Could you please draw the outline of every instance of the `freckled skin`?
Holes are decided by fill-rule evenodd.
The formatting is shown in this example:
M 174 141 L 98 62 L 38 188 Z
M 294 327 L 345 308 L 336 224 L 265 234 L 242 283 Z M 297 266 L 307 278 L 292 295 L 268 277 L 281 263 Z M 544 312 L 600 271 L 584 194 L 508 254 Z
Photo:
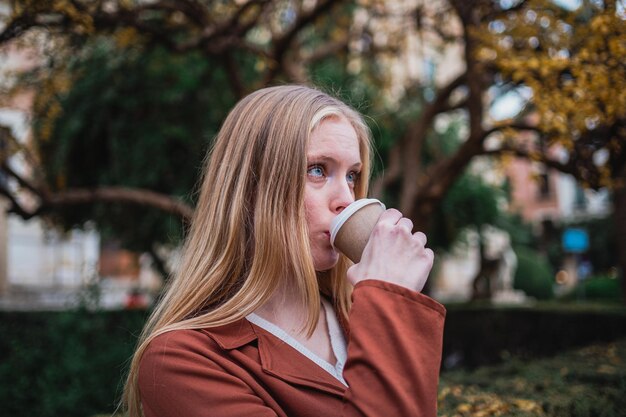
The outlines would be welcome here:
M 359 178 L 362 165 L 358 138 L 354 129 L 345 118 L 330 118 L 325 120 L 312 132 L 307 151 L 307 166 L 305 194 L 305 206 L 311 250 L 316 271 L 328 270 L 337 264 L 339 256 L 330 243 L 330 224 L 333 218 L 354 201 L 354 190 Z M 413 232 L 413 223 L 395 209 L 388 209 L 381 216 L 364 251 L 360 262 L 347 270 L 347 279 L 353 284 L 366 279 L 377 279 L 386 281 L 420 292 L 424 286 L 432 267 L 434 255 L 431 249 L 426 248 L 427 238 L 422 232 Z
M 323 271 L 331 268 L 338 262 L 338 254 L 332 247 L 330 243 L 330 224 L 333 218 L 354 200 L 354 188 L 359 176 L 362 164 L 358 138 L 354 129 L 346 119 L 333 117 L 322 121 L 312 133 L 307 150 L 307 177 L 305 191 L 305 206 L 311 250 L 316 270 Z

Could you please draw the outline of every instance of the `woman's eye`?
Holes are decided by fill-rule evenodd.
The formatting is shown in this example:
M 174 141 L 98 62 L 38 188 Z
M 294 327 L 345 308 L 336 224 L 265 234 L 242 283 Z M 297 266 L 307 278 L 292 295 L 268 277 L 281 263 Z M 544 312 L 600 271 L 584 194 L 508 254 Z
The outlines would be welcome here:
M 324 175 L 324 171 L 322 167 L 318 165 L 315 165 L 308 168 L 307 174 L 313 177 L 323 177 Z
M 348 182 L 353 183 L 353 184 L 357 182 L 360 176 L 360 173 L 358 172 L 353 171 L 349 173 L 348 174 L 346 177 L 348 181 Z

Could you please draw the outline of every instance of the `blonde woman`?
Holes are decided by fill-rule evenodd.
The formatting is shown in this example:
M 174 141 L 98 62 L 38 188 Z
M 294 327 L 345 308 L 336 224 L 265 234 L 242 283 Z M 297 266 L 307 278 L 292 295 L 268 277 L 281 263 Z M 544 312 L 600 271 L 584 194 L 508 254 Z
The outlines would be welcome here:
M 395 210 L 388 210 L 381 216 L 359 264 L 352 265 L 330 246 L 329 227 L 331 220 L 352 201 L 366 196 L 370 163 L 370 139 L 368 129 L 358 113 L 340 101 L 314 89 L 302 86 L 281 86 L 259 90 L 240 101 L 227 117 L 207 161 L 196 210 L 185 246 L 181 264 L 146 325 L 131 366 L 124 397 L 131 417 L 178 417 L 435 416 L 438 376 L 445 308 L 420 292 L 432 267 L 433 255 L 422 232 L 412 233 L 412 223 Z

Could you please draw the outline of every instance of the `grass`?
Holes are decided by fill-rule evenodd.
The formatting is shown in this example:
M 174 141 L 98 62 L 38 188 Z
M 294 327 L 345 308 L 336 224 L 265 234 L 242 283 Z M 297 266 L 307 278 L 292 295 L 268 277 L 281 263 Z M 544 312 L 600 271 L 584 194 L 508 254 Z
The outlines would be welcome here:
M 441 374 L 439 390 L 439 417 L 465 417 L 510 416 L 515 417 L 538 416 L 573 417 L 615 417 L 626 416 L 626 338 L 613 343 L 592 345 L 585 348 L 563 352 L 553 357 L 524 362 L 516 358 L 509 358 L 499 365 L 479 368 L 472 371 L 448 371 Z

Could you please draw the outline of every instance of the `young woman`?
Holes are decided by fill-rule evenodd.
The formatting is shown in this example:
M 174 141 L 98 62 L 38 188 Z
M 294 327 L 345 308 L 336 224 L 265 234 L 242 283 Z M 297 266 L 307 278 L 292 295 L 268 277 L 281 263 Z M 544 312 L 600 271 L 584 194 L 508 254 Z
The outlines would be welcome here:
M 432 267 L 433 255 L 422 232 L 412 233 L 412 223 L 393 208 L 382 215 L 358 264 L 354 265 L 330 246 L 330 221 L 354 200 L 366 196 L 370 163 L 370 139 L 368 129 L 358 113 L 340 101 L 314 89 L 302 86 L 280 86 L 260 90 L 242 99 L 229 114 L 209 154 L 195 214 L 184 249 L 181 264 L 146 325 L 131 366 L 124 397 L 131 417 L 178 417 L 435 416 L 438 377 L 445 310 L 441 305 L 420 293 Z

